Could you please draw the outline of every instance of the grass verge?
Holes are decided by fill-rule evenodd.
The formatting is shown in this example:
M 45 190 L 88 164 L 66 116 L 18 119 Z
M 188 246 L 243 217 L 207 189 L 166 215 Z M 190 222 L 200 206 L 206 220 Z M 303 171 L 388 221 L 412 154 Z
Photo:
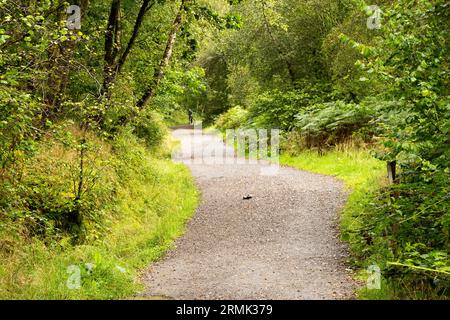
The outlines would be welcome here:
M 0 299 L 126 299 L 144 287 L 139 280 L 140 272 L 153 261 L 161 257 L 171 245 L 174 239 L 182 234 L 186 222 L 192 215 L 197 205 L 198 195 L 191 176 L 187 168 L 166 158 L 156 157 L 145 148 L 131 135 L 126 135 L 119 138 L 114 144 L 114 154 L 109 155 L 119 182 L 115 191 L 115 202 L 111 206 L 113 212 L 105 214 L 105 223 L 108 227 L 105 235 L 96 240 L 80 245 L 71 245 L 69 239 L 62 238 L 57 242 L 48 239 L 24 238 L 14 234 L 7 234 L 6 228 L 0 228 Z

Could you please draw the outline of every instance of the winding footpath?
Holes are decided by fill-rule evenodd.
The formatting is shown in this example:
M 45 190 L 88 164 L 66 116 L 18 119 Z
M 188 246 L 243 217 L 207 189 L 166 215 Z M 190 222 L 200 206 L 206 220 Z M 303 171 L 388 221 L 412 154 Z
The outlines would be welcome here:
M 201 192 L 201 202 L 194 216 L 187 225 L 185 234 L 177 240 L 165 258 L 149 267 L 143 278 L 147 288 L 143 296 L 179 299 L 352 299 L 356 285 L 344 263 L 347 254 L 345 245 L 339 240 L 337 231 L 339 212 L 347 199 L 342 183 L 331 177 L 306 172 L 287 167 L 280 167 L 276 175 L 261 175 L 262 170 L 268 163 L 248 164 L 215 164 L 205 160 L 196 162 L 201 152 L 192 156 L 184 156 L 193 144 L 199 150 L 213 146 L 222 148 L 228 153 L 234 153 L 215 135 L 193 135 L 193 129 L 179 129 L 174 132 L 174 136 L 181 141 L 182 152 L 177 160 L 188 165 Z M 245 195 L 252 195 L 251 199 L 243 200 Z

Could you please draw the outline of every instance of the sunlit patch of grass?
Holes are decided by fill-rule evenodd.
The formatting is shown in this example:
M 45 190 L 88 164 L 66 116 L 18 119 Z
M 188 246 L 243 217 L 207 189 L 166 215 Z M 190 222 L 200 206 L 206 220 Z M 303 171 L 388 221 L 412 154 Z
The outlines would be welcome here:
M 334 176 L 343 181 L 347 187 L 355 190 L 368 187 L 370 181 L 374 180 L 379 181 L 385 173 L 385 163 L 374 158 L 366 150 L 338 151 L 334 150 L 325 153 L 321 155 L 313 151 L 306 151 L 297 156 L 293 156 L 282 154 L 280 157 L 280 163 L 301 169 L 317 173 Z

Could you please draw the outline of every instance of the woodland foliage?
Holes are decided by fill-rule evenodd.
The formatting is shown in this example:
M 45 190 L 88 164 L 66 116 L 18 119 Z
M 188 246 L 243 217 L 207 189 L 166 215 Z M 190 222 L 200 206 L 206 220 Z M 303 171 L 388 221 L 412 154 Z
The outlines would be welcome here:
M 363 0 L 177 0 L 76 0 L 0 0 L 0 253 L 9 256 L 14 250 L 14 240 L 31 241 L 38 239 L 49 245 L 68 239 L 74 246 L 102 239 L 116 213 L 112 208 L 117 201 L 126 161 L 143 159 L 136 142 L 127 153 L 124 140 L 138 141 L 154 154 L 159 154 L 167 132 L 166 124 L 186 122 L 187 110 L 193 110 L 197 117 L 222 129 L 245 127 L 277 128 L 282 130 L 286 152 L 297 153 L 308 149 L 324 152 L 348 141 L 356 141 L 384 161 L 397 163 L 399 174 L 395 183 L 367 196 L 367 202 L 354 216 L 357 228 L 342 233 L 351 244 L 356 263 L 361 266 L 377 263 L 400 297 L 417 297 L 410 293 L 421 291 L 424 297 L 448 297 L 450 288 L 449 230 L 450 226 L 450 157 L 449 40 L 450 4 L 444 0 L 378 0 L 377 5 L 382 11 L 373 12 Z M 67 7 L 74 4 L 80 8 L 81 29 L 69 28 Z
M 32 1 L 0 0 L 0 31 L 0 224 L 2 231 L 18 224 L 18 235 L 28 239 L 39 238 L 45 240 L 54 237 L 68 237 L 78 244 L 101 238 L 101 234 L 108 231 L 120 177 L 116 172 L 120 166 L 115 157 L 114 142 L 130 131 L 155 154 L 159 153 L 167 134 L 166 122 L 182 120 L 187 109 L 184 105 L 185 100 L 194 101 L 205 89 L 202 69 L 191 65 L 203 36 L 202 29 L 235 28 L 232 15 L 218 12 L 206 1 L 185 0 L 181 1 L 147 0 L 138 1 L 118 0 L 90 1 Z M 79 17 L 74 9 L 79 8 Z

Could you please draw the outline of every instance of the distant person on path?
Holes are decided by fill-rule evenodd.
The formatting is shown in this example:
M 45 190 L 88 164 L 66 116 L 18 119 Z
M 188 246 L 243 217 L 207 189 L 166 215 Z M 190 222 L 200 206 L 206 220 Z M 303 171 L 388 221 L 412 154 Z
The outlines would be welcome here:
M 193 111 L 190 109 L 188 109 L 189 124 L 192 125 L 193 123 Z

